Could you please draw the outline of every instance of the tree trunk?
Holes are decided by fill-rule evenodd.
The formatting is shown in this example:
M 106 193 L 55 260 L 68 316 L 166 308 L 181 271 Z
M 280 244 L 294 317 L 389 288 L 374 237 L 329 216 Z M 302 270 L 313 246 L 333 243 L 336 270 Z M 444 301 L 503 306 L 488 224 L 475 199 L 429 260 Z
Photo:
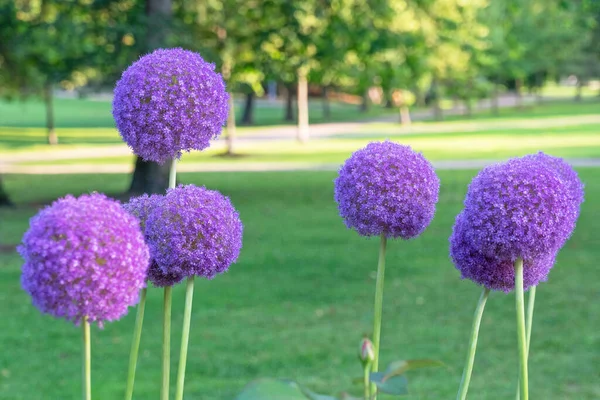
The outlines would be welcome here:
M 57 134 L 55 130 L 54 115 L 53 100 L 53 90 L 52 83 L 48 81 L 44 87 L 44 98 L 46 113 L 46 120 L 47 134 L 48 144 L 53 145 L 58 144 L 58 138 Z
M 515 107 L 519 110 L 523 108 L 522 97 L 522 80 L 520 79 L 516 79 L 515 82 L 515 92 L 516 96 L 515 103 Z
M 411 120 L 410 112 L 408 106 L 404 105 L 399 108 L 400 114 L 400 123 L 405 126 L 410 126 L 412 121 Z
M 306 143 L 309 138 L 309 117 L 308 96 L 308 92 L 307 71 L 301 67 L 298 71 L 298 87 L 297 91 L 298 95 L 297 97 L 298 113 L 298 131 L 297 138 L 299 142 Z
M 537 104 L 540 105 L 543 103 L 542 89 L 543 83 L 543 74 L 542 72 L 538 72 L 535 77 L 536 81 L 536 91 L 535 95 Z
M 285 85 L 286 91 L 286 106 L 285 110 L 284 121 L 286 121 L 290 122 L 294 121 L 293 102 L 293 92 L 292 85 Z
M 137 194 L 146 193 L 150 194 L 155 193 L 163 194 L 169 186 L 169 176 L 172 163 L 166 162 L 162 165 L 158 163 L 143 160 L 137 156 L 130 186 L 128 193 L 133 195 Z M 168 21 L 170 20 L 172 12 L 172 5 L 171 0 L 146 0 L 146 13 L 148 17 L 148 24 L 146 28 L 146 50 L 151 51 L 164 45 L 168 32 Z
M 255 94 L 253 91 L 246 94 L 244 109 L 241 122 L 242 125 L 254 125 L 253 117 L 254 105 Z
M 369 100 L 368 89 L 366 89 L 362 97 L 362 101 L 359 107 L 359 111 L 362 112 L 367 112 L 369 109 L 370 102 Z
M 582 80 L 578 77 L 577 76 L 576 90 L 574 100 L 576 102 L 580 102 L 582 99 L 582 89 L 583 85 Z
M 169 184 L 169 174 L 172 163 L 166 161 L 163 165 L 153 162 L 144 161 L 139 157 L 137 157 L 133 176 L 128 193 L 131 195 L 136 195 L 144 193 L 153 194 L 164 194 Z
M 439 90 L 439 83 L 437 77 L 434 77 L 432 82 L 433 100 L 433 106 L 434 118 L 437 122 L 443 120 L 443 112 L 441 106 Z
M 10 199 L 4 188 L 3 181 L 2 182 L 2 177 L 0 174 L 0 207 L 5 206 L 12 206 L 14 205 Z
M 492 114 L 497 116 L 498 114 L 499 116 L 499 84 L 496 82 L 494 82 L 493 87 L 493 91 L 492 95 L 491 104 Z
M 234 145 L 236 134 L 235 106 L 234 96 L 230 94 L 228 102 L 229 104 L 229 111 L 226 128 L 227 130 L 227 154 L 231 156 L 234 154 Z
M 324 120 L 330 120 L 331 118 L 331 110 L 328 95 L 329 88 L 327 86 L 323 86 L 322 91 L 322 98 L 323 116 Z

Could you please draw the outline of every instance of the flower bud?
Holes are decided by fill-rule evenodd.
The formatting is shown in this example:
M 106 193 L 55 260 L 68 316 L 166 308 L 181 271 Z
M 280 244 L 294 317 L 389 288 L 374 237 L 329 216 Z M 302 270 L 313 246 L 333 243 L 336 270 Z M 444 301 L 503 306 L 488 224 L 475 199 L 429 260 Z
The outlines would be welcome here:
M 374 349 L 373 344 L 368 338 L 364 338 L 361 342 L 359 354 L 359 357 L 364 366 L 365 365 L 369 364 L 374 361 Z

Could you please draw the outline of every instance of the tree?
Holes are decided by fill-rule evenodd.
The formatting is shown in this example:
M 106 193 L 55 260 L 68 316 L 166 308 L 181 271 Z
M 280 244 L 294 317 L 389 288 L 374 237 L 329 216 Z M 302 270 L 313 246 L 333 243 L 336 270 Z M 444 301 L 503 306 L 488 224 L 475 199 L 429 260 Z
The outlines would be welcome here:
M 204 57 L 214 61 L 221 72 L 230 93 L 229 106 L 229 113 L 226 130 L 227 134 L 227 155 L 234 155 L 236 125 L 234 93 L 242 87 L 250 89 L 252 93 L 263 94 L 261 83 L 263 75 L 258 68 L 258 59 L 257 50 L 260 46 L 261 30 L 268 21 L 261 7 L 255 1 L 229 0 L 199 0 L 194 2 L 190 2 L 184 10 L 190 22 L 187 28 L 191 35 L 187 38 L 189 47 L 200 51 Z
M 148 52 L 161 47 L 168 43 L 168 36 L 170 25 L 170 19 L 172 15 L 172 5 L 171 0 L 146 0 L 146 32 L 144 40 L 145 47 Z M 148 193 L 163 193 L 168 187 L 170 170 L 173 166 L 169 163 L 161 164 L 150 161 L 146 161 L 137 156 L 135 166 L 129 190 L 129 194 Z
M 298 122 L 297 140 L 304 143 L 309 139 L 308 122 L 308 79 L 310 72 L 316 65 L 315 56 L 317 52 L 316 41 L 325 31 L 328 23 L 332 8 L 328 3 L 317 0 L 299 2 L 290 2 L 267 1 L 262 4 L 262 8 L 269 19 L 270 23 L 263 32 L 262 49 L 268 58 L 264 61 L 267 71 L 266 75 L 275 78 L 284 83 L 287 89 L 288 101 L 288 110 L 290 109 L 292 88 L 293 84 L 297 84 Z
M 2 176 L 0 174 L 0 207 L 5 206 L 12 206 L 13 204 L 5 190 L 3 184 Z
M 46 108 L 46 121 L 49 144 L 58 144 L 58 138 L 55 131 L 53 101 L 53 90 L 58 85 L 70 89 L 85 84 L 90 76 L 95 72 L 91 64 L 95 45 L 92 30 L 92 20 L 88 12 L 88 2 L 82 0 L 60 1 L 47 0 L 36 2 L 10 2 L 2 5 L 0 16 L 0 25 L 9 29 L 11 33 L 3 37 L 3 43 L 0 47 L 1 57 L 11 76 L 17 78 L 4 80 L 4 84 L 11 88 L 13 93 L 42 95 Z

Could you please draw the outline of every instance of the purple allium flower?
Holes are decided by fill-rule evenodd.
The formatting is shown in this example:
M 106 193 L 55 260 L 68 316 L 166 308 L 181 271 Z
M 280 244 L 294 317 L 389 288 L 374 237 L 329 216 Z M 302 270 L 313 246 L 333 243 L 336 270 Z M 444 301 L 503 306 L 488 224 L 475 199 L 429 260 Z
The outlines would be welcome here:
M 123 74 L 114 91 L 113 114 L 117 128 L 124 140 L 136 154 L 146 160 L 163 163 L 174 158 L 179 158 L 183 151 L 202 150 L 208 147 L 212 138 L 216 138 L 220 134 L 228 114 L 228 96 L 222 76 L 215 71 L 214 65 L 207 62 L 197 53 L 176 48 L 177 49 L 160 49 L 144 56 L 130 66 Z
M 150 213 L 160 202 L 163 196 L 154 194 L 155 195 L 150 195 L 144 194 L 137 197 L 131 198 L 129 202 L 124 204 L 124 208 L 138 219 L 140 226 L 145 235 L 145 229 L 147 218 Z M 150 267 L 149 265 L 147 279 L 156 287 L 172 286 L 182 281 L 184 277 L 182 274 L 171 271 L 166 273 L 158 266 L 151 254 Z
M 583 185 L 571 167 L 561 159 L 538 153 L 487 167 L 473 179 L 465 199 L 465 209 L 457 216 L 450 240 L 450 253 L 455 265 L 461 271 L 461 276 L 494 290 L 510 291 L 514 289 L 514 263 L 517 258 L 523 258 L 524 290 L 545 280 L 555 261 L 556 254 L 573 232 L 583 197 Z
M 488 289 L 509 292 L 515 288 L 515 277 L 514 260 L 502 259 L 485 255 L 473 246 L 472 238 L 470 236 L 473 232 L 469 230 L 469 226 L 464 221 L 463 212 L 457 217 L 450 240 L 450 253 L 455 266 L 461 273 L 461 278 L 471 280 L 484 286 Z M 523 278 L 524 290 L 537 285 L 541 282 L 547 280 L 547 276 L 555 261 L 555 253 L 537 256 L 533 259 L 524 259 Z
M 153 258 L 164 273 L 180 274 L 184 276 L 198 275 L 210 279 L 219 273 L 225 272 L 237 258 L 241 250 L 243 226 L 235 209 L 228 198 L 218 192 L 191 185 L 181 185 L 174 189 L 170 189 L 157 207 L 153 208 L 147 220 L 146 233 Z
M 576 172 L 564 159 L 551 156 L 540 152 L 534 155 L 529 155 L 524 157 L 525 160 L 538 161 L 554 171 L 563 182 L 567 189 L 568 203 L 570 207 L 565 219 L 565 223 L 569 228 L 563 232 L 564 236 L 562 246 L 570 236 L 574 230 L 580 211 L 580 207 L 584 200 L 584 186 Z
M 24 289 L 31 295 L 34 305 L 43 312 L 78 323 L 86 315 L 90 322 L 96 321 L 100 327 L 104 322 L 119 319 L 127 313 L 128 307 L 137 304 L 140 289 L 144 287 L 149 259 L 149 252 L 136 219 L 125 211 L 119 203 L 101 194 L 94 193 L 77 198 L 70 196 L 60 199 L 42 210 L 30 220 L 30 227 L 17 250 L 25 260 L 22 270 L 21 282 Z
M 540 256 L 555 253 L 562 245 L 572 230 L 572 207 L 566 185 L 550 167 L 531 158 L 516 158 L 503 163 L 489 166 L 482 170 L 471 182 L 465 200 L 464 218 L 469 230 L 469 238 L 473 246 L 486 256 L 504 260 L 514 261 L 519 257 L 525 260 L 533 260 Z
M 367 236 L 379 235 L 385 233 L 387 237 L 408 239 L 416 237 L 424 231 L 434 216 L 439 190 L 439 180 L 431 164 L 419 153 L 414 152 L 409 146 L 404 146 L 390 141 L 369 143 L 366 147 L 353 153 L 341 168 L 335 182 L 335 198 L 340 214 L 349 228 L 354 228 L 360 235 Z

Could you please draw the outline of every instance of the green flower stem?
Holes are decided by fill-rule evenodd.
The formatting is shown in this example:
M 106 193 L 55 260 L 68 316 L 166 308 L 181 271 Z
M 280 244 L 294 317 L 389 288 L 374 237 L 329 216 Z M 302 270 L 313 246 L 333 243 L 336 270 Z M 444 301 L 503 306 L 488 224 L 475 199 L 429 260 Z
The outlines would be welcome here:
M 130 353 L 129 365 L 125 400 L 132 400 L 137 363 L 139 348 L 142 330 L 145 307 L 147 288 L 142 288 L 140 296 L 140 300 L 138 306 L 133 338 Z
M 519 258 L 514 262 L 515 274 L 516 311 L 517 323 L 517 334 L 518 340 L 520 380 L 520 391 L 522 400 L 528 400 L 528 379 L 527 356 L 527 349 L 525 325 L 524 297 L 523 284 L 523 260 Z
M 529 291 L 528 302 L 526 328 L 527 341 L 526 344 L 526 359 L 528 360 L 529 351 L 530 349 L 531 337 L 533 318 L 535 300 L 536 290 L 536 286 L 532 286 Z M 516 400 L 520 400 L 520 384 L 518 380 L 518 385 L 517 389 Z
M 175 188 L 176 184 L 177 163 L 177 159 L 175 157 L 172 162 L 172 165 L 170 170 L 169 179 L 169 187 L 170 189 Z
M 83 400 L 91 400 L 91 354 L 90 331 L 90 325 L 87 316 L 84 316 L 82 323 L 83 343 Z
M 480 297 L 475 311 L 471 334 L 468 353 L 464 369 L 462 378 L 457 397 L 457 400 L 466 400 L 469 385 L 473 368 L 477 345 L 479 329 L 486 302 L 490 292 L 490 289 L 484 287 Z
M 169 400 L 170 366 L 170 346 L 171 324 L 172 292 L 172 286 L 166 286 L 164 289 L 163 325 L 163 337 L 162 360 L 162 375 L 161 400 Z M 175 188 L 176 183 L 177 159 L 173 158 L 169 178 L 169 189 Z
M 371 363 L 365 363 L 363 369 L 363 373 L 364 393 L 364 400 L 369 400 L 370 398 L 370 386 L 369 381 L 370 383 L 370 377 Z
M 385 258 L 387 239 L 384 232 L 381 236 L 378 265 L 375 296 L 374 315 L 373 343 L 374 345 L 374 359 L 372 365 L 372 372 L 378 372 L 380 347 L 380 341 L 382 318 L 383 297 L 385 266 Z M 373 384 L 371 387 L 371 394 L 374 400 L 376 399 L 377 387 Z
M 188 277 L 186 283 L 186 291 L 184 315 L 179 363 L 176 391 L 176 400 L 182 400 L 183 398 L 185 375 L 190 329 L 193 299 L 194 281 L 194 275 Z
M 166 286 L 164 290 L 163 325 L 163 335 L 162 358 L 162 373 L 161 400 L 168 400 L 169 398 L 170 365 L 170 343 L 171 321 L 172 286 Z

